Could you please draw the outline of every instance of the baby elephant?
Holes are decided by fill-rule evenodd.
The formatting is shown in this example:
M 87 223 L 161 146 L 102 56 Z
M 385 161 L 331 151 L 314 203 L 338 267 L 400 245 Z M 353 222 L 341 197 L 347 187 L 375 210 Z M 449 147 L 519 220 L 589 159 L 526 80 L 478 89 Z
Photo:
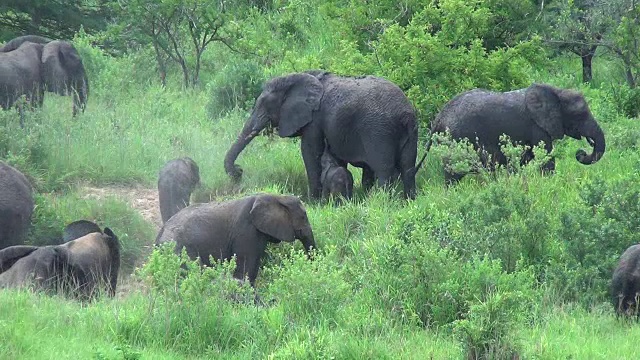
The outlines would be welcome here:
M 345 199 L 351 199 L 353 190 L 353 178 L 351 172 L 347 169 L 346 164 L 340 164 L 336 158 L 331 154 L 328 148 L 326 148 L 321 158 L 322 171 L 321 175 L 322 193 L 322 197 L 326 199 L 333 196 L 338 203 L 341 195 Z
M 156 240 L 156 246 L 172 241 L 176 242 L 175 252 L 179 254 L 184 247 L 191 260 L 199 257 L 202 265 L 211 266 L 210 256 L 217 260 L 229 260 L 236 254 L 236 268 L 233 275 L 237 279 L 244 279 L 247 275 L 253 287 L 260 266 L 260 262 L 268 243 L 291 242 L 299 238 L 307 254 L 316 247 L 312 230 L 303 204 L 298 197 L 266 194 L 260 194 L 224 202 L 200 204 L 194 204 L 183 209 L 165 223 Z
M 13 246 L 0 250 L 0 288 L 12 288 L 33 287 L 37 289 L 53 292 L 63 290 L 66 294 L 83 299 L 91 299 L 97 294 L 100 287 L 105 286 L 108 295 L 114 296 L 116 290 L 118 273 L 120 265 L 120 243 L 115 234 L 107 227 L 104 231 L 92 232 L 61 245 L 47 246 Z
M 158 186 L 160 210 L 163 224 L 176 213 L 180 210 L 189 205 L 191 194 L 196 186 L 200 184 L 199 168 L 195 162 L 189 156 L 168 161 L 159 172 Z
M 621 256 L 619 263 L 613 274 L 612 283 L 612 301 L 617 314 L 622 315 L 628 315 L 633 314 L 640 316 L 640 310 L 638 306 L 637 298 L 640 297 L 640 244 L 636 244 L 628 248 Z

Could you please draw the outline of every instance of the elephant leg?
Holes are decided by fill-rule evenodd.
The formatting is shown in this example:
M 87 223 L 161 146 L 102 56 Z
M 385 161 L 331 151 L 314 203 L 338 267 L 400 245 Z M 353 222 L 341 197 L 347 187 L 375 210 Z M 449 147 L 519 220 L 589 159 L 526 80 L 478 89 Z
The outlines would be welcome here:
M 365 165 L 362 168 L 362 186 L 365 191 L 369 191 L 373 186 L 375 182 L 375 173 L 369 166 Z
M 551 174 L 555 173 L 555 157 L 552 157 L 551 159 L 541 166 L 541 170 L 544 175 Z
M 465 174 L 449 172 L 445 170 L 444 172 L 445 182 L 446 186 L 452 186 L 458 183 L 465 175 Z
M 321 136 L 319 140 L 317 137 L 305 136 L 303 134 L 301 141 L 301 151 L 307 174 L 308 179 L 309 193 L 310 197 L 314 199 L 320 199 L 322 187 L 321 180 L 321 164 L 320 160 L 324 150 L 324 140 Z
M 401 153 L 399 167 L 400 175 L 403 185 L 404 197 L 410 199 L 415 199 L 416 193 L 416 187 L 415 183 L 416 171 L 415 167 L 416 165 L 417 149 L 413 149 Z

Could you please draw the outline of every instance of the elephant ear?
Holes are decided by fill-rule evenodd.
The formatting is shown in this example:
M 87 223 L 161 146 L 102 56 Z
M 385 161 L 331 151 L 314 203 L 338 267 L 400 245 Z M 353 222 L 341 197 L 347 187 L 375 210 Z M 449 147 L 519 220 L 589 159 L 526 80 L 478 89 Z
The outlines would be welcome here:
M 252 224 L 260 231 L 272 237 L 281 241 L 291 242 L 294 241 L 295 233 L 289 212 L 286 206 L 281 203 L 275 196 L 265 195 L 257 197 L 249 213 L 251 218 Z
M 564 135 L 564 129 L 562 119 L 562 106 L 556 90 L 549 86 L 538 84 L 533 84 L 525 91 L 525 101 L 526 107 L 530 113 L 534 122 L 546 132 L 553 139 L 561 139 Z
M 34 251 L 39 248 L 35 246 L 28 246 L 20 245 L 18 246 L 13 246 L 0 250 L 0 273 L 4 272 L 10 268 L 19 260 L 24 257 L 30 255 Z
M 320 108 L 320 103 L 324 90 L 323 86 L 317 78 L 311 75 L 304 73 L 293 74 L 286 77 L 284 83 L 288 85 L 288 88 L 284 89 L 284 99 L 280 109 L 278 132 L 281 137 L 289 137 L 294 135 L 302 128 L 312 121 L 312 112 Z

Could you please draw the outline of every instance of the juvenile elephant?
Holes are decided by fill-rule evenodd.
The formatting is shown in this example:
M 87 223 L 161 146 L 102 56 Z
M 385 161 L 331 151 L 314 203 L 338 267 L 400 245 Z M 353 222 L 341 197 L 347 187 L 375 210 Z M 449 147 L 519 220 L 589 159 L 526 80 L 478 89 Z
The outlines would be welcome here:
M 93 222 L 86 220 L 79 220 L 66 225 L 63 231 L 63 244 L 73 240 L 77 239 L 86 235 L 94 232 L 101 233 L 102 229 L 98 225 Z
M 180 210 L 189 205 L 191 194 L 196 186 L 200 184 L 199 168 L 195 161 L 188 157 L 176 159 L 167 162 L 159 172 L 158 187 L 160 211 L 163 223 Z
M 466 138 L 489 156 L 481 159 L 485 166 L 497 163 L 505 165 L 508 161 L 501 151 L 499 138 L 503 134 L 508 135 L 512 142 L 535 147 L 542 140 L 548 153 L 552 150 L 552 140 L 560 139 L 567 135 L 578 140 L 585 137 L 594 150 L 590 155 L 580 149 L 576 154 L 576 159 L 583 164 L 593 164 L 601 158 L 605 151 L 605 135 L 591 113 L 585 99 L 581 93 L 542 84 L 534 84 L 527 88 L 503 93 L 477 89 L 465 92 L 448 102 L 436 117 L 431 130 L 434 133 L 449 131 L 455 140 Z M 460 180 L 465 174 L 444 172 L 448 183 Z M 544 170 L 553 171 L 556 163 L 552 159 L 544 166 Z M 530 149 L 521 160 L 525 163 L 533 159 L 533 153 Z
M 333 155 L 341 161 L 363 169 L 362 182 L 364 188 L 371 188 L 376 178 L 380 186 L 389 184 L 400 176 L 404 186 L 404 195 L 409 198 L 415 197 L 415 165 L 417 150 L 417 123 L 414 108 L 400 88 L 387 80 L 373 76 L 357 77 L 343 77 L 322 71 L 315 70 L 278 77 L 267 82 L 257 100 L 252 113 L 234 144 L 227 152 L 224 163 L 226 172 L 235 180 L 241 179 L 242 169 L 234 163 L 239 154 L 254 137 L 269 125 L 278 128 L 278 134 L 282 137 L 301 137 L 301 149 L 307 175 L 311 198 L 319 198 L 321 194 L 321 157 L 327 142 Z
M 638 308 L 637 297 L 640 296 L 640 244 L 636 244 L 628 248 L 621 256 L 618 265 L 613 274 L 611 289 L 612 301 L 614 307 L 617 314 L 627 314 L 632 313 L 640 317 L 640 309 Z
M 19 288 L 32 286 L 36 289 L 52 292 L 61 290 L 70 295 L 84 299 L 92 299 L 103 285 L 110 296 L 114 296 L 117 284 L 117 280 L 120 263 L 120 245 L 116 236 L 109 228 L 105 228 L 103 232 L 94 232 L 61 245 L 37 247 L 33 246 L 13 246 L 0 250 L 0 288 Z
M 4 109 L 11 107 L 19 96 L 26 95 L 37 106 L 41 106 L 44 96 L 44 91 L 54 92 L 60 95 L 71 95 L 73 100 L 73 116 L 77 116 L 78 110 L 84 112 L 88 98 L 89 84 L 81 58 L 74 46 L 66 41 L 52 40 L 43 37 L 32 35 L 17 37 L 0 48 L 0 93 L 0 103 Z
M 322 170 L 321 178 L 322 188 L 322 197 L 325 198 L 333 197 L 339 201 L 341 196 L 347 200 L 351 199 L 353 192 L 353 178 L 351 173 L 347 168 L 346 164 L 340 164 L 330 152 L 327 147 L 321 158 Z
M 0 160 L 0 249 L 10 246 L 20 244 L 30 226 L 32 214 L 34 209 L 34 202 L 32 192 L 32 186 L 25 176 L 18 170 Z
M 260 262 L 268 243 L 293 242 L 295 238 L 300 239 L 307 254 L 316 247 L 312 230 L 303 204 L 297 197 L 291 196 L 261 194 L 219 203 L 195 204 L 184 208 L 165 223 L 156 240 L 156 246 L 171 241 L 176 241 L 175 251 L 179 254 L 184 247 L 191 260 L 199 257 L 202 264 L 211 266 L 210 256 L 217 260 L 230 260 L 235 253 L 236 259 L 235 279 L 243 279 L 246 275 L 253 286 L 260 266 Z

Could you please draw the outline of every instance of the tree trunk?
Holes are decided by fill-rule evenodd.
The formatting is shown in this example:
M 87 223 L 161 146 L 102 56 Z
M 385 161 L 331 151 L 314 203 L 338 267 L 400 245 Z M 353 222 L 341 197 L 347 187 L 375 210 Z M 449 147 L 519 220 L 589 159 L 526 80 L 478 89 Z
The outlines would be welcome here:
M 581 60 L 582 58 L 582 77 L 583 83 L 590 83 L 592 80 L 592 59 L 593 61 L 594 52 L 590 52 L 585 55 L 582 55 Z

